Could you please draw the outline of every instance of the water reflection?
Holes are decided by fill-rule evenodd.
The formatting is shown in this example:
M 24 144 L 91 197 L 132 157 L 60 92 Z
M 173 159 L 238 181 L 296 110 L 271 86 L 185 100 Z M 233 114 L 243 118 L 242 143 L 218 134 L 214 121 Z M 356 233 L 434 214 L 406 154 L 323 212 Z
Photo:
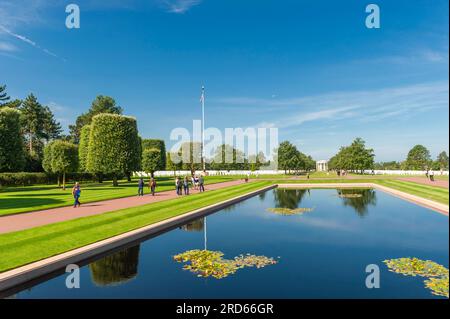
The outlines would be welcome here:
M 192 221 L 180 227 L 181 230 L 192 232 L 200 232 L 204 230 L 205 222 L 205 218 L 199 218 L 199 219 Z
M 372 189 L 337 189 L 338 196 L 342 199 L 344 206 L 352 207 L 358 215 L 358 216 L 363 217 L 367 215 L 368 211 L 368 205 L 376 206 L 377 199 L 376 196 L 376 192 Z M 355 194 L 362 195 L 359 197 L 342 197 L 348 195 L 353 195 Z
M 283 208 L 294 209 L 298 208 L 303 198 L 308 192 L 310 190 L 302 189 L 281 189 L 278 188 L 274 190 L 275 208 Z
M 89 265 L 92 280 L 96 285 L 101 286 L 120 285 L 133 279 L 137 276 L 139 259 L 140 245 L 133 246 L 135 247 L 128 248 L 94 262 Z

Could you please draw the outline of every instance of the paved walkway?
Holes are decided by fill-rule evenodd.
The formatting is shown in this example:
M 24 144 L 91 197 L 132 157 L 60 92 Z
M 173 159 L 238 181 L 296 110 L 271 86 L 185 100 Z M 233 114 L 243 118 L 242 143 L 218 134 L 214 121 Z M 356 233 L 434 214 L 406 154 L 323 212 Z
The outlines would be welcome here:
M 443 180 L 439 180 L 431 181 L 428 179 L 424 177 L 407 177 L 403 178 L 398 178 L 399 180 L 413 182 L 425 185 L 434 186 L 445 188 L 449 189 L 449 181 Z
M 136 196 L 89 203 L 82 205 L 78 208 L 68 207 L 62 207 L 26 213 L 0 217 L 0 234 L 5 233 L 22 230 L 45 225 L 74 219 L 82 217 L 91 216 L 122 209 L 140 206 L 156 202 L 177 198 L 175 190 L 171 191 L 167 191 L 156 193 L 154 197 L 149 194 L 140 197 Z M 228 187 L 244 183 L 242 180 L 236 180 L 234 181 L 205 185 L 205 190 L 209 191 Z M 191 189 L 190 194 L 198 193 L 198 190 Z

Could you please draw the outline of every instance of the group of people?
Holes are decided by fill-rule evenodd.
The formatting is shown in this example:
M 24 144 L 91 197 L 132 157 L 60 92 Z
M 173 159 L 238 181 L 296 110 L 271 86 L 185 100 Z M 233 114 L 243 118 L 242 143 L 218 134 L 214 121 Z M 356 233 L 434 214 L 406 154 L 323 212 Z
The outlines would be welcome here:
M 204 179 L 201 175 L 198 177 L 194 175 L 189 178 L 188 176 L 181 178 L 177 176 L 175 180 L 175 186 L 177 195 L 183 195 L 183 191 L 185 195 L 189 195 L 189 191 L 191 184 L 194 189 L 198 189 L 201 193 L 205 191 L 204 186 Z
M 150 190 L 151 195 L 154 196 L 155 196 L 156 186 L 156 180 L 152 177 L 151 177 L 148 183 L 148 186 Z M 138 182 L 138 196 L 142 196 L 144 195 L 144 191 L 145 183 L 143 178 L 140 178 Z

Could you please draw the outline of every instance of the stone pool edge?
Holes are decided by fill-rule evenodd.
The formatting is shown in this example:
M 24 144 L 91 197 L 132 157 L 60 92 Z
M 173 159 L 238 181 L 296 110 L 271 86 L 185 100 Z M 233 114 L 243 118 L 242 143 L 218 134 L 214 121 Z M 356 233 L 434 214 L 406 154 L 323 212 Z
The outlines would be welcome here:
M 60 254 L 50 257 L 10 270 L 0 273 L 0 292 L 22 285 L 64 268 L 70 264 L 74 264 L 136 241 L 142 238 L 156 234 L 177 226 L 199 217 L 207 215 L 228 206 L 242 201 L 277 187 L 277 184 L 273 184 L 240 196 L 236 197 L 211 205 L 177 216 L 155 223 L 118 235 Z
M 394 189 L 381 185 L 374 183 L 325 183 L 317 184 L 313 183 L 297 184 L 291 183 L 293 184 L 278 184 L 278 187 L 283 188 L 350 188 L 371 188 L 379 190 L 407 201 L 411 202 L 415 204 L 435 211 L 444 215 L 449 216 L 449 206 L 444 204 L 439 203 L 434 201 L 410 194 Z

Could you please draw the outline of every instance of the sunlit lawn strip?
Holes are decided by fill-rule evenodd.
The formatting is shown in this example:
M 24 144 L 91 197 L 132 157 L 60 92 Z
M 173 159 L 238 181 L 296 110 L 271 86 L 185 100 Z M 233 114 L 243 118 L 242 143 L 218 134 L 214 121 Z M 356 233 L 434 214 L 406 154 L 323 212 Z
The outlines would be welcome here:
M 9 188 L 0 192 L 0 216 L 46 209 L 72 205 L 73 201 L 71 194 L 71 188 L 69 187 L 64 191 L 55 186 L 51 187 L 43 185 L 41 186 L 35 186 L 15 188 Z M 82 188 L 82 192 L 81 203 L 87 203 L 94 202 L 137 195 L 137 181 L 130 182 L 122 182 L 118 187 L 114 187 L 108 183 L 98 184 L 88 184 Z M 165 178 L 157 181 L 158 183 L 157 191 L 160 192 L 174 189 L 174 180 Z M 233 180 L 234 178 L 218 176 L 219 177 L 206 177 L 206 183 L 211 184 Z M 150 192 L 147 188 L 145 192 Z
M 379 184 L 385 186 L 424 198 L 432 200 L 440 203 L 447 204 L 449 203 L 449 190 L 444 188 L 424 185 L 418 184 L 413 182 L 397 181 L 389 181 L 383 180 L 385 181 L 375 181 Z
M 103 214 L 39 227 L 17 232 L 0 235 L 0 272 L 4 271 L 74 249 L 129 231 L 142 227 L 210 205 L 245 194 L 269 185 L 272 183 L 260 181 L 226 188 L 165 201 Z

